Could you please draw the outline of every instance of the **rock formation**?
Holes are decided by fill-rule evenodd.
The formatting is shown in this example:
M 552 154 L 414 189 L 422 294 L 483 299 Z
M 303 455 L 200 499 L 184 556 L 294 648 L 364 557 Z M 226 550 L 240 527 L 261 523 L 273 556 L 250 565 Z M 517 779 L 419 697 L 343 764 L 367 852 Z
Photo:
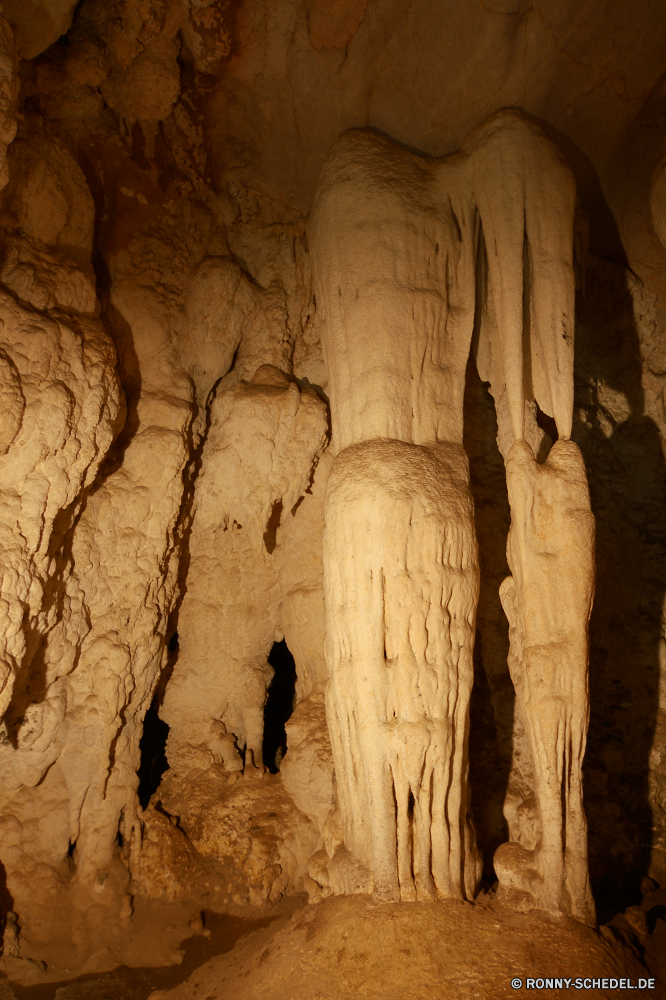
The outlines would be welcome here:
M 556 441 L 543 465 L 538 465 L 528 443 L 516 440 L 507 458 L 507 477 L 512 519 L 507 554 L 512 575 L 505 580 L 499 593 L 509 622 L 510 643 L 509 665 L 520 711 L 527 730 L 535 778 L 536 823 L 528 835 L 530 844 L 503 844 L 493 859 L 502 889 L 527 893 L 541 909 L 565 912 L 587 923 L 595 922 L 587 865 L 587 827 L 583 803 L 582 766 L 589 718 L 588 629 L 594 586 L 594 525 L 583 461 L 579 449 L 572 441 Z
M 339 892 L 371 887 L 380 898 L 474 897 L 480 872 L 468 818 L 467 751 L 478 572 L 467 464 L 461 448 L 464 374 L 476 316 L 481 312 L 479 352 L 498 404 L 500 431 L 516 442 L 506 459 L 512 520 L 508 559 L 517 579 L 503 585 L 503 600 L 512 629 L 512 675 L 529 728 L 541 812 L 534 864 L 535 905 L 593 920 L 586 865 L 586 832 L 581 793 L 581 770 L 588 716 L 587 637 L 593 578 L 591 517 L 579 451 L 570 441 L 573 396 L 574 182 L 554 147 L 516 112 L 502 112 L 477 128 L 456 156 L 428 162 L 368 132 L 350 132 L 337 143 L 322 173 L 310 233 L 323 348 L 330 379 L 335 458 L 327 491 L 324 548 L 327 617 L 328 713 L 345 839 L 331 863 Z M 525 438 L 526 418 L 534 438 L 534 399 L 554 419 L 563 439 L 544 470 L 553 486 L 530 532 L 516 523 L 531 518 L 534 504 L 523 467 L 531 459 L 534 478 L 543 472 Z M 544 534 L 554 533 L 566 554 L 559 562 L 543 559 Z M 499 873 L 501 886 L 518 878 L 504 849 Z M 572 599 L 562 608 L 554 597 L 567 579 Z M 562 703 L 564 736 L 553 708 Z M 565 797 L 566 830 L 558 812 Z M 354 872 L 339 879 L 341 865 Z
M 202 456 L 203 469 L 197 480 L 195 492 L 196 511 L 189 543 L 188 585 L 179 611 L 179 656 L 165 694 L 161 715 L 170 727 L 167 750 L 170 766 L 180 771 L 217 762 L 231 772 L 263 770 L 262 746 L 267 689 L 273 672 L 266 660 L 278 632 L 282 635 L 280 609 L 282 595 L 273 555 L 277 540 L 267 536 L 274 510 L 289 512 L 304 495 L 327 438 L 326 408 L 312 389 L 300 389 L 278 369 L 263 364 L 249 383 L 232 385 L 217 394 L 210 408 L 210 425 Z M 228 587 L 220 588 L 220 580 L 227 580 Z
M 21 982 L 173 960 L 194 912 L 264 913 L 284 896 L 303 892 L 326 913 L 352 912 L 361 901 L 322 898 L 359 891 L 436 908 L 442 896 L 561 914 L 589 925 L 639 904 L 643 886 L 666 882 L 666 731 L 665 700 L 666 489 L 665 206 L 663 49 L 666 11 L 647 0 L 613 7 L 596 0 L 533 5 L 517 0 L 434 5 L 426 0 L 80 0 L 3 0 L 0 32 L 0 931 L 4 927 L 0 971 Z

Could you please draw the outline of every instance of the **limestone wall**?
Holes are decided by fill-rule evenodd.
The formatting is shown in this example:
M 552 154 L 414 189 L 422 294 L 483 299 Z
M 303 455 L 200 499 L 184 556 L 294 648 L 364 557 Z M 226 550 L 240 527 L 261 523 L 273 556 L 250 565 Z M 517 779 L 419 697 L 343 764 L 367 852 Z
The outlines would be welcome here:
M 321 304 L 313 290 L 308 218 L 324 161 L 337 138 L 349 128 L 368 128 L 419 155 L 442 157 L 459 149 L 469 132 L 502 107 L 520 108 L 557 147 L 577 187 L 573 438 L 583 454 L 596 526 L 596 589 L 590 624 L 590 725 L 583 771 L 592 884 L 598 907 L 623 908 L 639 898 L 642 877 L 666 881 L 666 287 L 663 54 L 666 10 L 649 0 L 612 7 L 597 0 L 531 5 L 525 0 L 433 4 L 424 0 L 153 0 L 5 3 L 0 32 L 0 702 L 0 860 L 8 886 L 0 906 L 17 914 L 20 941 L 2 959 L 28 975 L 64 926 L 72 969 L 96 953 L 98 967 L 121 960 L 138 898 L 200 899 L 220 882 L 219 906 L 269 903 L 287 891 L 327 892 L 321 872 L 344 837 L 325 718 L 324 600 L 322 550 L 324 495 L 336 444 L 330 431 L 349 417 L 333 394 L 320 339 Z M 509 637 L 498 589 L 507 574 L 508 500 L 493 400 L 470 362 L 462 402 L 462 444 L 468 456 L 480 571 L 470 729 L 470 815 L 489 882 L 494 850 L 508 839 L 530 844 L 534 777 L 527 737 L 508 669 Z M 250 775 L 249 756 L 258 766 L 272 643 L 284 637 L 295 659 L 296 686 L 279 773 Z M 138 799 L 144 720 L 150 708 L 172 727 L 166 752 L 170 767 L 145 810 Z M 540 435 L 555 435 L 553 422 L 533 408 Z

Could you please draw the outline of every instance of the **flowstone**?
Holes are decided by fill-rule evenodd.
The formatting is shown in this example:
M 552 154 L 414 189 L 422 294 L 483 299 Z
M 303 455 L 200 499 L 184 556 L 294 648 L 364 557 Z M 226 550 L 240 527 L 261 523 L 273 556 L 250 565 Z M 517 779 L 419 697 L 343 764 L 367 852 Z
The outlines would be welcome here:
M 506 456 L 513 526 L 509 538 L 509 562 L 515 577 L 503 586 L 503 600 L 512 625 L 511 671 L 530 733 L 541 824 L 526 870 L 527 848 L 507 845 L 497 857 L 501 889 L 522 887 L 521 903 L 595 921 L 586 868 L 586 828 L 579 786 L 589 707 L 587 688 L 587 630 L 593 586 L 593 527 L 582 459 L 570 439 L 573 407 L 574 181 L 561 156 L 535 125 L 513 110 L 495 114 L 471 133 L 460 152 L 440 160 L 424 159 L 369 131 L 354 130 L 340 137 L 324 166 L 313 210 L 310 238 L 322 343 L 330 377 L 334 459 L 326 497 L 324 548 L 328 720 L 337 780 L 343 839 L 317 877 L 334 892 L 372 891 L 381 899 L 473 898 L 481 871 L 469 814 L 467 742 L 479 571 L 467 461 L 462 446 L 462 409 L 466 365 L 475 330 L 474 354 L 496 400 L 500 446 Z M 519 528 L 530 486 L 521 474 L 529 466 L 533 481 L 551 488 L 530 532 Z M 561 437 L 544 466 L 533 457 L 549 444 L 536 422 L 538 408 L 553 418 Z M 554 535 L 550 561 L 541 554 L 539 532 Z M 547 595 L 563 588 L 570 597 L 563 608 Z

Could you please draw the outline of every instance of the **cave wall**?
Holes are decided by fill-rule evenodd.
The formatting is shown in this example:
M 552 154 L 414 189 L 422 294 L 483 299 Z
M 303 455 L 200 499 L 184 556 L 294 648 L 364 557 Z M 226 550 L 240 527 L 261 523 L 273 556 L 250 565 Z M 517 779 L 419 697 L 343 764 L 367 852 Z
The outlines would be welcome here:
M 173 899 L 233 854 L 234 876 L 258 903 L 304 887 L 316 896 L 317 856 L 331 852 L 340 836 L 323 710 L 322 505 L 328 471 L 327 374 L 321 351 L 308 245 L 308 217 L 322 162 L 341 131 L 368 126 L 421 153 L 440 157 L 456 149 L 471 129 L 501 107 L 521 107 L 557 143 L 577 178 L 580 225 L 573 436 L 585 458 L 597 528 L 597 588 L 590 629 L 591 722 L 584 774 L 591 872 L 598 900 L 633 900 L 643 876 L 666 879 L 665 446 L 666 325 L 664 168 L 666 11 L 654 0 L 630 5 L 516 0 L 440 4 L 403 0 L 189 0 L 43 2 L 4 5 L 0 56 L 0 144 L 7 149 L 0 253 L 2 439 L 0 513 L 3 540 L 2 779 L 0 786 L 0 857 L 25 941 L 46 939 L 58 915 L 54 897 L 80 913 L 77 948 L 94 948 L 90 907 L 104 907 L 108 922 L 127 916 L 127 886 Z M 508 633 L 497 590 L 507 571 L 508 501 L 492 400 L 470 364 L 466 380 L 464 443 L 470 462 L 481 570 L 470 744 L 473 817 L 489 878 L 493 850 L 519 829 L 519 806 L 532 795 L 530 761 L 507 667 Z M 246 729 L 234 718 L 259 711 L 270 677 L 265 655 L 283 635 L 296 660 L 296 708 L 287 726 L 287 754 L 272 787 L 239 783 Z M 153 702 L 174 730 L 166 753 L 172 766 L 145 813 L 136 799 L 143 719 Z M 184 737 L 179 676 L 208 695 L 207 673 L 228 678 L 229 715 L 217 704 L 206 731 Z M 279 820 L 242 839 L 271 794 Z M 283 454 L 262 456 L 261 445 L 281 425 Z M 21 953 L 38 958 L 38 942 Z

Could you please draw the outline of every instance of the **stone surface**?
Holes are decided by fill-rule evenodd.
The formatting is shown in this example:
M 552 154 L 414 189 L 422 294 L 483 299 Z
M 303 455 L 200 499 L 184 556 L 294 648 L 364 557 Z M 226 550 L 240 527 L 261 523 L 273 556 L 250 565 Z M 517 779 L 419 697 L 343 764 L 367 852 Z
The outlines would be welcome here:
M 629 941 L 605 927 L 603 935 L 573 922 L 550 922 L 542 916 L 518 915 L 483 897 L 475 906 L 456 901 L 404 905 L 374 905 L 368 896 L 334 898 L 295 914 L 289 923 L 272 935 L 269 930 L 251 934 L 228 955 L 217 957 L 198 970 L 185 984 L 153 995 L 151 1000 L 189 1000 L 201 994 L 215 1000 L 237 997 L 241 1000 L 266 1000 L 273 996 L 319 1000 L 362 996 L 406 1000 L 423 995 L 492 998 L 529 997 L 533 993 L 525 987 L 527 978 L 545 979 L 544 966 L 548 966 L 548 977 L 608 978 L 607 988 L 596 987 L 597 996 L 612 997 L 610 977 L 633 977 L 633 985 L 649 975 Z M 654 995 L 654 990 L 634 990 L 633 997 Z M 514 989 L 511 982 L 518 975 L 524 988 Z
M 75 6 L 75 0 L 31 0 L 27 4 L 16 0 L 5 0 L 3 7 L 5 16 L 15 28 L 17 48 L 21 58 L 31 59 L 40 54 L 61 36 L 65 34 L 71 25 Z
M 373 129 L 420 155 L 443 157 L 460 148 L 466 135 L 503 107 L 520 108 L 554 141 L 576 179 L 576 316 L 572 437 L 584 457 L 596 525 L 597 586 L 590 624 L 590 730 L 583 769 L 592 886 L 602 919 L 639 903 L 642 877 L 666 882 L 666 704 L 664 626 L 666 535 L 663 186 L 664 110 L 663 49 L 666 13 L 656 0 L 630 4 L 504 2 L 434 5 L 427 0 L 151 1 L 6 0 L 0 30 L 0 320 L 0 503 L 5 721 L 0 757 L 0 907 L 17 918 L 4 955 L 16 978 L 43 978 L 42 960 L 62 979 L 96 963 L 173 960 L 177 937 L 188 932 L 187 871 L 201 893 L 218 869 L 158 807 L 160 790 L 145 811 L 137 801 L 145 713 L 159 709 L 180 656 L 174 636 L 187 617 L 189 544 L 195 533 L 197 484 L 203 482 L 214 401 L 271 364 L 304 396 L 314 390 L 336 425 L 356 418 L 335 403 L 335 385 L 322 354 L 322 299 L 313 293 L 308 219 L 323 164 L 337 138 L 348 129 Z M 535 772 L 528 724 L 510 681 L 508 624 L 499 599 L 510 518 L 503 463 L 513 441 L 511 410 L 480 337 L 472 346 L 498 408 L 461 353 L 455 364 L 456 440 L 468 454 L 480 569 L 470 727 L 470 811 L 488 880 L 499 844 L 528 842 L 535 819 Z M 292 882 L 318 897 L 307 871 L 358 886 L 359 869 L 340 851 L 334 876 L 328 862 L 344 838 L 332 758 L 321 710 L 328 676 L 323 649 L 322 508 L 337 430 L 303 493 L 273 521 L 275 551 L 245 546 L 240 564 L 276 597 L 261 627 L 263 661 L 272 637 L 284 635 L 296 662 L 295 710 L 287 724 L 286 755 L 265 789 L 279 800 L 282 822 L 304 833 L 284 866 Z M 556 432 L 539 389 L 538 404 L 513 408 L 536 455 L 544 457 Z M 143 892 L 158 906 L 174 906 L 174 929 L 163 943 L 138 932 Z M 266 825 L 265 871 L 275 864 L 285 838 Z M 261 790 L 246 801 L 238 836 L 261 810 Z M 509 254 L 515 274 L 521 269 L 521 234 Z M 306 467 L 306 455 L 295 452 L 285 465 Z M 220 582 L 215 607 L 234 594 Z M 141 882 L 132 914 L 128 890 Z M 235 894 L 248 876 L 234 869 Z M 501 161 L 490 159 L 490 183 Z
M 324 535 L 328 715 L 344 840 L 317 879 L 335 892 L 373 891 L 379 899 L 474 898 L 481 870 L 468 810 L 467 762 L 472 661 L 479 574 L 467 462 L 460 445 L 466 364 L 474 331 L 477 366 L 496 401 L 499 448 L 505 456 L 512 523 L 507 552 L 514 576 L 502 585 L 512 643 L 509 664 L 531 744 L 539 827 L 496 853 L 495 868 L 502 886 L 520 906 L 532 895 L 533 905 L 595 923 L 588 875 L 582 793 L 582 763 L 588 719 L 587 634 L 593 587 L 593 524 L 580 452 L 570 440 L 573 416 L 573 368 L 575 191 L 573 177 L 557 150 L 533 124 L 516 112 L 502 111 L 476 127 L 457 154 L 438 160 L 420 158 L 368 131 L 350 130 L 337 141 L 323 169 L 310 224 L 314 285 L 330 388 L 335 459 L 328 482 Z M 541 466 L 526 438 L 544 460 L 536 413 L 545 412 L 562 438 Z M 562 796 L 567 803 L 563 830 Z
M 327 618 L 326 649 L 331 678 L 327 692 L 327 712 L 346 849 L 365 870 L 363 889 L 372 888 L 380 898 L 427 899 L 436 895 L 472 898 L 481 871 L 467 812 L 466 744 L 469 700 L 473 678 L 472 653 L 475 612 L 478 590 L 478 563 L 466 459 L 460 448 L 446 444 L 425 448 L 394 441 L 372 441 L 347 448 L 336 457 L 328 483 L 324 550 Z
M 503 844 L 495 854 L 494 863 L 501 887 L 508 897 L 526 892 L 538 909 L 564 912 L 593 925 L 596 919 L 587 866 L 587 829 L 583 802 L 582 769 L 589 714 L 588 677 L 588 627 L 594 591 L 594 525 L 582 455 L 573 441 L 556 441 L 543 464 L 538 464 L 528 442 L 515 441 L 506 462 L 511 521 L 506 555 L 512 575 L 504 581 L 499 592 L 509 624 L 510 649 L 509 664 L 519 710 L 526 727 L 534 771 L 534 804 L 522 803 L 522 843 Z
M 187 588 L 178 615 L 179 657 L 168 683 L 160 714 L 170 727 L 167 751 L 170 766 L 180 772 L 212 762 L 223 764 L 229 770 L 263 768 L 262 748 L 267 691 L 273 672 L 266 660 L 280 627 L 281 592 L 274 558 L 278 528 L 272 524 L 275 511 L 289 513 L 304 495 L 327 439 L 326 407 L 311 388 L 301 390 L 277 368 L 263 364 L 248 384 L 232 384 L 216 394 L 209 411 L 210 423 L 194 494 L 195 511 L 188 546 Z

